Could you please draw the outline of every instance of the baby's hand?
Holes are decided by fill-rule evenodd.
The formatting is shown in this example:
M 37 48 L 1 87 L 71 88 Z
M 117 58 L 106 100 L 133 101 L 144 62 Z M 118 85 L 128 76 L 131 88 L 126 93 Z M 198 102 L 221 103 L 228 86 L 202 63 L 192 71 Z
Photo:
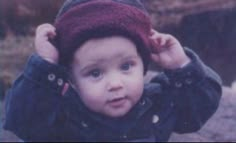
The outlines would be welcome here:
M 175 69 L 183 67 L 191 61 L 184 51 L 183 48 L 177 39 L 171 35 L 167 34 L 160 33 L 152 29 L 151 32 L 151 37 L 150 37 L 153 43 L 152 50 L 151 48 L 152 53 L 151 56 L 152 60 L 163 68 L 168 69 Z
M 49 40 L 54 38 L 56 35 L 55 29 L 53 25 L 49 24 L 41 24 L 43 25 L 39 25 L 36 30 L 35 43 L 36 52 L 37 52 L 39 56 L 40 56 L 45 60 L 46 60 L 51 63 L 56 64 L 58 63 L 59 55 L 58 51 L 57 50 L 49 41 Z

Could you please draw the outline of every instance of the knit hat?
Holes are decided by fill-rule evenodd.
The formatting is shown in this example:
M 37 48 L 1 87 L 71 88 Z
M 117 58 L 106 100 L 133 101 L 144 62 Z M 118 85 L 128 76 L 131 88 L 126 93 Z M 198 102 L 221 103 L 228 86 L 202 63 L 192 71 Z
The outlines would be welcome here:
M 136 44 L 137 50 L 141 57 L 143 61 L 144 65 L 144 74 L 147 70 L 147 68 L 149 61 L 150 55 L 149 48 L 150 44 L 149 37 L 151 26 L 150 18 L 142 5 L 139 0 L 68 0 L 61 9 L 58 14 L 55 23 L 56 31 L 57 35 L 55 41 L 55 45 L 58 49 L 60 58 L 59 59 L 59 63 L 65 66 L 69 66 L 72 62 L 75 51 L 85 42 L 90 39 L 95 38 L 103 38 L 116 35 L 121 36 L 128 38 Z

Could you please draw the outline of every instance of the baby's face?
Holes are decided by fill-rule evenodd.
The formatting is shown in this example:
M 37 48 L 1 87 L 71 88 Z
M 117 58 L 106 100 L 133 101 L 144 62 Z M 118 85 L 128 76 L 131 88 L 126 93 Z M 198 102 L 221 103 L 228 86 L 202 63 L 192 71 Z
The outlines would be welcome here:
M 98 113 L 111 117 L 120 117 L 126 114 L 138 101 L 141 97 L 143 90 L 144 81 L 143 76 L 143 63 L 140 56 L 137 53 L 135 44 L 131 41 L 125 38 L 118 36 L 113 36 L 113 37 L 94 39 L 89 40 L 82 45 L 76 52 L 74 58 L 72 70 L 75 82 L 76 89 L 85 105 L 91 110 Z

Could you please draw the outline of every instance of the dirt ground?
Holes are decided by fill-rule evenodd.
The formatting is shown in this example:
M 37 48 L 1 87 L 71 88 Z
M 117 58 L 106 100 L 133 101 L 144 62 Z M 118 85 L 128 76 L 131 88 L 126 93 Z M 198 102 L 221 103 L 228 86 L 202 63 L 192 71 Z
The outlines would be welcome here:
M 211 119 L 205 124 L 201 130 L 195 133 L 179 135 L 174 133 L 171 137 L 169 141 L 172 142 L 190 142 L 188 141 L 195 142 L 220 142 L 218 141 L 225 142 L 231 142 L 236 141 L 236 92 L 229 88 L 225 87 L 224 87 L 223 91 L 223 95 L 221 100 L 220 105 L 217 111 Z M 1 124 L 0 133 L 0 142 L 5 142 L 20 141 L 18 138 L 11 133 L 2 129 L 2 125 L 4 118 L 2 114 L 3 112 L 3 103 L 1 102 L 1 119 L 0 126 Z

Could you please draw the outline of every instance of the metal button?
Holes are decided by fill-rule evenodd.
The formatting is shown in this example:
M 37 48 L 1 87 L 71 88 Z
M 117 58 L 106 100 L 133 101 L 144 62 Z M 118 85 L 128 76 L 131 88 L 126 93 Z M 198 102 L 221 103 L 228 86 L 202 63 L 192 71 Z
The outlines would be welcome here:
M 177 83 L 176 81 L 175 86 L 178 88 L 182 87 L 182 83 L 178 82 Z
M 87 128 L 89 126 L 83 121 L 82 120 L 81 125 L 85 128 Z
M 159 116 L 157 115 L 153 115 L 152 122 L 154 124 L 158 123 L 159 119 Z
M 60 86 L 62 86 L 64 82 L 63 81 L 60 77 L 57 81 L 57 84 Z
M 123 138 L 126 139 L 127 139 L 127 135 L 123 135 Z
M 192 82 L 192 79 L 187 79 L 185 80 L 186 84 L 192 84 L 193 80 Z
M 54 81 L 56 77 L 54 73 L 53 75 L 52 73 L 48 75 L 48 80 L 50 81 Z
M 145 99 L 144 101 L 143 99 L 140 103 L 141 105 L 145 105 L 146 103 Z

